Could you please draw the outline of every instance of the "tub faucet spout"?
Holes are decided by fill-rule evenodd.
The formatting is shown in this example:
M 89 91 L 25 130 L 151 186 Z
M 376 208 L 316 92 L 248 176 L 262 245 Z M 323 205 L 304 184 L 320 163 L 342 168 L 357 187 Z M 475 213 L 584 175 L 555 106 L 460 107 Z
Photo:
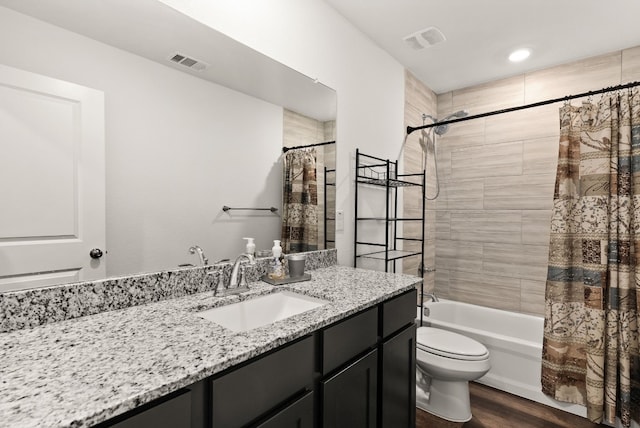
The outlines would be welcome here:
M 423 296 L 426 297 L 430 298 L 432 302 L 439 302 L 439 300 L 435 293 L 424 293 Z

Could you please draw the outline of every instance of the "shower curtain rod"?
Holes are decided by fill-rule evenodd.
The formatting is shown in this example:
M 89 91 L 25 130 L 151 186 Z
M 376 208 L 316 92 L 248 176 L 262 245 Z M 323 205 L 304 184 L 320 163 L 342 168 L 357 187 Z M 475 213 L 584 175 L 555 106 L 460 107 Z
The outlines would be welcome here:
M 317 143 L 313 144 L 305 145 L 290 147 L 283 147 L 282 149 L 283 153 L 285 153 L 290 150 L 297 149 L 312 147 L 319 146 L 327 145 L 331 144 L 335 144 L 335 141 L 329 141 L 327 142 Z
M 635 81 L 629 83 L 586 92 L 538 102 L 489 112 L 453 119 L 415 127 L 407 126 L 407 135 L 411 134 L 413 131 L 451 124 L 484 117 L 507 113 L 550 104 L 563 101 L 568 101 L 573 99 L 596 95 L 619 90 L 631 88 L 636 86 L 640 86 L 640 81 Z

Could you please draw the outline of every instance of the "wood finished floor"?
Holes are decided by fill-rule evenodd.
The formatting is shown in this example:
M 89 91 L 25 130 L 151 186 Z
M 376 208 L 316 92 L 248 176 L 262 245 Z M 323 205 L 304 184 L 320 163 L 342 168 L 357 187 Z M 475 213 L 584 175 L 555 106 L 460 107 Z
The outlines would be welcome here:
M 491 388 L 486 386 L 471 382 L 470 387 L 472 414 L 472 419 L 464 424 L 447 422 L 433 417 L 424 411 L 417 409 L 416 428 L 527 428 L 587 428 L 604 427 L 604 425 L 595 424 L 581 417 Z

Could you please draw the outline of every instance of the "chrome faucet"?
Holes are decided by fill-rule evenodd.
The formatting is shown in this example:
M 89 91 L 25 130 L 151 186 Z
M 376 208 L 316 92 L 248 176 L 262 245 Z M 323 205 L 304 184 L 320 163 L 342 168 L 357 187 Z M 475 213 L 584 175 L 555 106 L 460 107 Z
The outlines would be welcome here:
M 204 254 L 202 248 L 196 245 L 189 248 L 189 252 L 192 254 L 198 254 L 202 266 L 204 266 L 208 265 L 208 260 Z
M 246 259 L 249 263 L 251 265 L 255 264 L 255 260 L 252 254 L 243 253 L 238 256 L 234 262 L 229 282 L 226 287 L 227 290 L 235 288 L 244 288 L 248 289 L 245 273 L 245 266 L 241 264 L 242 259 Z
M 432 302 L 439 302 L 439 300 L 435 293 L 423 293 L 423 297 L 428 297 L 430 298 Z
M 246 265 L 241 263 L 245 258 L 252 266 L 255 262 L 254 257 L 250 254 L 243 253 L 238 256 L 234 262 L 232 269 L 231 275 L 228 282 L 223 281 L 222 288 L 218 284 L 222 275 L 222 271 L 214 271 L 207 273 L 215 283 L 214 287 L 215 295 L 224 296 L 241 293 L 249 290 L 245 271 Z

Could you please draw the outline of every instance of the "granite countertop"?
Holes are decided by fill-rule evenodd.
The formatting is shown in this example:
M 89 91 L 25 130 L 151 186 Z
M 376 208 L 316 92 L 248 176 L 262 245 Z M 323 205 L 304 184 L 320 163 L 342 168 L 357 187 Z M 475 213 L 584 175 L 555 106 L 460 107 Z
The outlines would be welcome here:
M 310 281 L 275 287 L 262 282 L 251 284 L 251 291 L 238 296 L 214 297 L 212 292 L 204 292 L 174 299 L 127 308 L 0 334 L 0 427 L 86 427 L 109 419 L 145 403 L 203 379 L 412 288 L 422 280 L 416 277 L 338 266 L 314 270 Z M 321 307 L 254 330 L 235 333 L 198 316 L 194 312 L 268 293 L 276 290 L 289 290 L 325 299 L 331 303 Z

